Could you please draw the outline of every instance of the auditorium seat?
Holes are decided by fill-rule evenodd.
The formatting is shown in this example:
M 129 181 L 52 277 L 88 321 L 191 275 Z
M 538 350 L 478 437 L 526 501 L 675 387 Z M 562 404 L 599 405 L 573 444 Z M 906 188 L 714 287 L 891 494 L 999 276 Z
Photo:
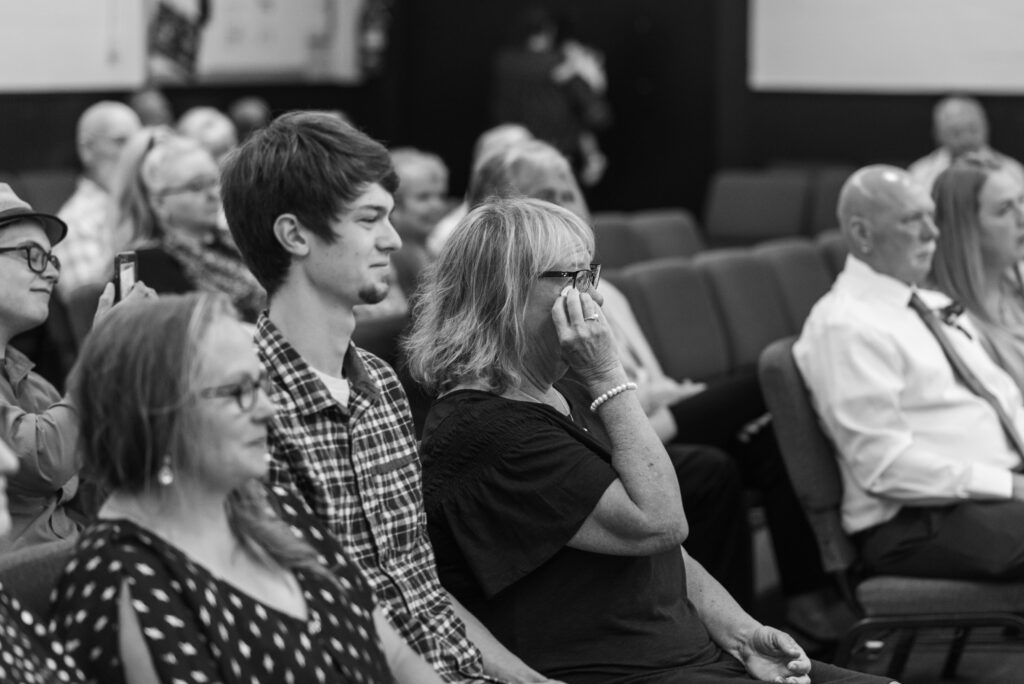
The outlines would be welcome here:
M 683 258 L 667 258 L 636 264 L 610 276 L 629 300 L 637 319 L 666 374 L 679 380 L 690 378 L 699 381 L 709 381 L 730 374 L 732 363 L 725 331 L 712 298 L 712 292 L 690 259 Z
M 768 267 L 779 289 L 792 329 L 797 332 L 802 329 L 804 321 L 814 304 L 830 287 L 833 275 L 823 256 L 812 242 L 805 238 L 783 238 L 763 243 L 754 248 L 754 255 Z
M 353 332 L 351 341 L 361 348 L 372 353 L 386 362 L 390 365 L 395 366 L 399 356 L 399 340 L 410 322 L 409 316 L 405 314 L 394 316 L 388 316 L 360 321 Z
M 841 528 L 842 483 L 833 444 L 823 431 L 792 353 L 795 336 L 774 342 L 763 353 L 759 368 L 763 394 L 773 417 L 775 433 L 791 484 L 815 535 L 823 567 L 835 578 L 841 594 L 860 619 L 843 634 L 832 661 L 837 665 L 847 665 L 854 650 L 868 639 L 886 639 L 894 644 L 885 674 L 899 679 L 919 631 L 929 629 L 934 635 L 941 627 L 953 632 L 940 679 L 954 679 L 960 658 L 973 627 L 996 627 L 1018 637 L 1024 630 L 1024 585 L 1019 582 L 986 582 L 905 576 L 865 575 L 856 544 Z M 990 649 L 981 657 L 992 658 Z M 939 681 L 935 678 L 915 681 Z
M 840 191 L 847 178 L 856 170 L 852 166 L 838 165 L 821 166 L 811 171 L 808 208 L 805 233 L 809 235 L 816 235 L 838 225 L 836 210 Z
M 833 274 L 836 275 L 843 269 L 847 254 L 847 249 L 845 241 L 838 228 L 821 233 L 815 239 L 817 247 Z
M 705 207 L 705 226 L 707 239 L 712 246 L 746 245 L 777 237 L 800 234 L 803 230 L 808 193 L 808 176 L 802 171 L 777 170 L 771 171 L 723 170 L 715 174 L 711 182 Z
M 635 237 L 630 227 L 628 214 L 620 212 L 600 212 L 594 214 L 591 220 L 596 242 L 595 259 L 605 268 L 620 268 L 636 262 L 645 260 L 646 255 L 640 243 Z
M 693 261 L 711 289 L 727 334 L 735 371 L 750 371 L 756 368 L 761 351 L 773 341 L 797 332 L 787 315 L 785 304 L 767 265 L 757 258 L 751 249 L 734 248 L 706 251 L 696 256 Z
M 665 208 L 637 211 L 628 216 L 629 228 L 643 249 L 645 259 L 691 256 L 703 250 L 704 244 L 695 219 L 691 212 L 681 208 Z

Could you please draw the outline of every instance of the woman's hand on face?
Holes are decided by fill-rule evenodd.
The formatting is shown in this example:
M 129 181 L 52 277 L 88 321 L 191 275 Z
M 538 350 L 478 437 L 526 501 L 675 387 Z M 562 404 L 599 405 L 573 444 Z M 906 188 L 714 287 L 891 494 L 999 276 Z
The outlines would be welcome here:
M 622 373 L 615 343 L 606 319 L 597 302 L 587 293 L 581 293 L 569 285 L 562 293 L 552 308 L 552 317 L 565 361 L 586 380 L 592 382 L 615 377 Z

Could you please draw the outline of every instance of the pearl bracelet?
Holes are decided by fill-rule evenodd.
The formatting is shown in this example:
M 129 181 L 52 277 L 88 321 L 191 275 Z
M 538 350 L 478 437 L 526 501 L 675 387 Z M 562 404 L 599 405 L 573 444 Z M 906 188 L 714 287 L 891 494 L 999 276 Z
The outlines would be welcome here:
M 596 412 L 599 407 L 610 399 L 624 392 L 631 390 L 637 390 L 638 386 L 635 382 L 629 382 L 613 387 L 599 396 L 590 404 L 590 412 Z

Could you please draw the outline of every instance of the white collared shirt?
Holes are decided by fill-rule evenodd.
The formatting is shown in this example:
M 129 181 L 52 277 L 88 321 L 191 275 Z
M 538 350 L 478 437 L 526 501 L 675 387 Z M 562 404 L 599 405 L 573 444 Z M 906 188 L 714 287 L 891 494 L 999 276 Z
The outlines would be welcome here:
M 944 147 L 939 147 L 929 154 L 917 160 L 908 167 L 908 172 L 914 180 L 927 190 L 930 191 L 935 181 L 940 174 L 951 166 L 953 159 L 952 154 Z M 1003 165 L 1020 180 L 1024 181 L 1024 168 L 1014 159 L 998 152 L 985 145 L 978 153 L 982 155 L 996 160 Z
M 914 289 L 897 280 L 878 273 L 851 255 L 832 288 L 814 307 L 792 352 L 823 424 L 837 446 L 844 489 L 842 512 L 844 528 L 852 534 L 892 519 L 903 505 L 944 504 L 966 499 L 1008 499 L 1013 491 L 1011 470 L 1022 461 L 1006 438 L 995 409 L 958 381 L 937 340 L 909 304 Z M 1015 382 L 986 355 L 968 321 L 961 316 L 961 330 L 947 325 L 948 335 L 959 355 L 1004 407 L 1020 434 L 1024 436 L 1024 404 Z M 951 301 L 938 292 L 917 291 L 929 307 L 941 307 Z

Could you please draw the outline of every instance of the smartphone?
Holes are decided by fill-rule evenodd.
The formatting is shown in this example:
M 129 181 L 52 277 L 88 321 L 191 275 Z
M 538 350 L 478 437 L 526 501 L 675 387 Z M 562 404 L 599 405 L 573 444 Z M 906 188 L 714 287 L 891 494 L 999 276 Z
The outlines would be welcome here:
M 135 283 L 137 278 L 137 259 L 135 251 L 127 251 L 116 253 L 114 261 L 114 271 L 115 301 L 120 301 L 131 289 Z

